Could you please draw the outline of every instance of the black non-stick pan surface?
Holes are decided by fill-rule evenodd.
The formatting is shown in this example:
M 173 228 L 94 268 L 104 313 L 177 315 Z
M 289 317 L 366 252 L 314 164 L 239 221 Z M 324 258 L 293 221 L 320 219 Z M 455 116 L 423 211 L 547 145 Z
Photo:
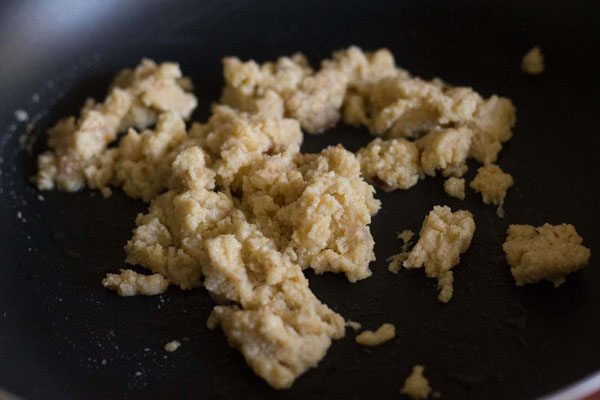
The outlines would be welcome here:
M 444 398 L 497 399 L 531 399 L 557 390 L 600 370 L 600 184 L 598 179 L 600 142 L 599 55 L 600 7 L 598 1 L 317 1 L 72 1 L 3 1 L 0 12 L 0 387 L 25 399 L 190 399 L 231 398 L 259 399 L 400 398 L 401 384 L 414 364 L 424 364 L 432 386 Z M 355 44 L 369 50 L 389 46 L 401 66 L 424 78 L 441 77 L 452 84 L 472 86 L 486 96 L 496 93 L 513 99 L 519 113 L 514 135 L 501 154 L 498 164 L 514 176 L 515 186 L 507 193 L 505 219 L 497 218 L 495 207 L 483 205 L 479 196 L 470 191 L 464 202 L 444 195 L 442 178 L 426 179 L 410 190 L 376 194 L 383 204 L 372 223 L 377 261 L 372 263 L 373 277 L 351 285 L 342 275 L 306 273 L 316 295 L 339 313 L 372 329 L 387 321 L 398 328 L 395 340 L 372 349 L 356 346 L 352 330 L 343 340 L 335 341 L 318 367 L 301 376 L 290 390 L 276 392 L 253 374 L 239 353 L 228 346 L 222 332 L 205 328 L 213 302 L 203 288 L 184 292 L 174 288 L 158 297 L 121 298 L 99 285 L 104 274 L 125 267 L 123 246 L 134 226 L 135 215 L 147 207 L 118 191 L 108 200 L 88 190 L 73 194 L 37 191 L 28 179 L 35 171 L 35 157 L 45 146 L 46 130 L 56 119 L 77 113 L 87 96 L 103 97 L 113 74 L 122 67 L 136 65 L 142 57 L 176 61 L 195 82 L 199 105 L 193 119 L 206 120 L 211 102 L 218 99 L 222 83 L 220 58 L 229 54 L 264 61 L 297 51 L 305 52 L 315 65 L 334 50 Z M 435 281 L 426 278 L 422 270 L 388 273 L 385 259 L 401 249 L 395 234 L 407 228 L 418 232 L 424 216 L 436 203 L 472 211 L 477 225 L 472 245 L 455 270 L 455 296 L 448 305 L 436 300 Z M 544 224 L 573 223 L 592 252 L 590 266 L 572 275 L 558 290 L 546 282 L 516 288 L 501 250 L 509 223 Z M 340 142 L 353 151 L 372 139 L 366 130 L 339 126 L 320 136 L 305 136 L 304 151 L 315 151 Z M 519 70 L 522 54 L 538 44 L 547 56 L 547 70 L 540 76 L 527 76 Z M 163 344 L 177 338 L 183 344 L 174 354 L 163 351 Z M 473 176 L 477 166 L 472 164 L 467 179 Z

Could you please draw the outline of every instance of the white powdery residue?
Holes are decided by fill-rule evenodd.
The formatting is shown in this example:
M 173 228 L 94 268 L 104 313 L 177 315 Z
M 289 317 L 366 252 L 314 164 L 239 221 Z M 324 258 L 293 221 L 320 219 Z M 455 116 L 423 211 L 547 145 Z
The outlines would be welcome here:
M 136 371 L 134 375 L 137 377 L 141 376 L 143 374 L 139 371 Z
M 40 96 L 36 93 L 34 93 L 31 97 L 32 102 L 34 103 L 38 103 L 40 99 Z
M 19 109 L 14 112 L 14 114 L 16 119 L 20 122 L 24 122 L 28 120 L 29 119 L 29 115 L 26 110 L 20 109 Z
M 37 198 L 38 200 L 42 202 L 45 201 L 45 197 L 44 199 L 43 195 L 39 194 L 38 193 Z
M 16 215 L 18 219 L 22 219 L 23 218 L 22 213 L 21 211 L 17 211 Z

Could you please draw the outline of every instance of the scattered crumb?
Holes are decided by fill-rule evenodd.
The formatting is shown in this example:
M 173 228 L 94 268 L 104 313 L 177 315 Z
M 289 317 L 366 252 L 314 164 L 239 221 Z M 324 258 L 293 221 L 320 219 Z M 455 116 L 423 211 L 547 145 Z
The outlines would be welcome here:
M 356 331 L 358 331 L 361 329 L 362 325 L 359 323 L 351 320 L 347 320 L 345 324 L 346 324 L 346 326 L 351 328 Z
M 20 122 L 24 122 L 28 120 L 29 118 L 28 112 L 22 109 L 17 109 L 14 114 L 16 119 Z
M 398 238 L 402 240 L 406 246 L 409 243 L 414 236 L 416 234 L 411 230 L 403 230 L 399 235 L 398 233 Z
M 555 225 L 545 224 L 539 228 L 528 225 L 509 225 L 508 236 L 503 247 L 508 262 L 511 267 L 511 272 L 518 286 L 530 283 L 534 283 L 544 279 L 553 282 L 556 287 L 560 286 L 565 280 L 565 276 L 578 270 L 587 265 L 591 254 L 590 250 L 581 244 L 583 240 L 577 233 L 573 225 L 567 224 Z
M 403 262 L 407 259 L 409 254 L 408 250 L 410 246 L 410 242 L 414 235 L 414 232 L 410 230 L 403 230 L 397 237 L 403 241 L 402 249 L 400 253 L 392 256 L 387 259 L 389 263 L 388 270 L 393 273 L 398 273 L 402 266 Z
M 38 193 L 37 198 L 38 200 L 42 202 L 45 201 L 45 197 L 44 199 L 43 195 L 39 194 Z
M 361 170 L 365 179 L 387 192 L 399 189 L 407 189 L 415 185 L 418 181 L 421 173 L 419 165 L 419 150 L 415 143 L 402 138 L 387 140 L 376 138 L 365 147 L 361 148 L 356 154 L 361 166 Z
M 102 187 L 101 189 L 100 187 L 100 192 L 103 198 L 108 198 L 112 196 L 112 190 L 108 187 Z
M 395 330 L 395 326 L 389 323 L 383 323 L 375 332 L 368 330 L 364 331 L 355 338 L 356 343 L 365 346 L 376 346 L 388 341 L 394 338 L 396 334 Z
M 453 294 L 453 273 L 450 271 L 447 272 L 438 277 L 437 289 L 439 290 L 438 296 L 438 300 L 444 303 L 446 303 L 452 298 Z
M 439 294 L 438 299 L 443 302 L 448 302 L 452 296 L 453 290 L 453 277 L 451 269 L 460 262 L 460 254 L 465 252 L 470 245 L 475 229 L 475 225 L 472 214 L 468 211 L 462 210 L 453 213 L 448 206 L 434 206 L 433 210 L 428 214 L 423 223 L 418 241 L 403 264 L 405 268 L 417 268 L 424 267 L 427 276 L 437 278 Z
M 444 187 L 445 192 L 450 196 L 463 200 L 465 199 L 465 182 L 464 178 L 449 177 L 445 182 Z
M 164 349 L 165 351 L 169 352 L 173 352 L 177 350 L 181 345 L 182 344 L 178 341 L 176 339 L 165 344 Z
M 431 176 L 436 176 L 436 170 L 441 170 L 444 176 L 452 176 L 461 177 L 468 169 L 465 163 L 469 153 L 473 137 L 473 132 L 470 128 L 464 127 L 457 128 L 445 128 L 435 129 L 415 142 L 421 152 L 421 167 L 424 173 Z
M 504 218 L 504 212 L 503 207 L 504 201 L 507 191 L 514 183 L 513 177 L 509 174 L 504 172 L 500 167 L 494 164 L 490 164 L 479 168 L 476 176 L 469 186 L 477 192 L 481 193 L 484 204 L 493 204 L 498 206 L 497 213 L 500 218 Z
M 403 388 L 401 389 L 401 393 L 409 396 L 413 399 L 418 400 L 427 399 L 427 398 L 431 392 L 431 388 L 427 379 L 423 374 L 424 370 L 424 366 L 417 365 L 413 367 L 412 372 L 405 380 Z
M 161 294 L 165 292 L 170 282 L 160 274 L 145 275 L 139 274 L 132 270 L 128 269 L 121 269 L 119 274 L 108 273 L 102 281 L 102 285 L 107 288 L 116 291 L 118 295 L 126 297 L 140 295 L 148 295 L 148 296 Z
M 540 74 L 544 71 L 545 67 L 544 62 L 544 57 L 539 46 L 535 46 L 530 50 L 526 53 L 522 60 L 522 69 L 525 73 L 535 75 Z
M 408 258 L 409 254 L 409 252 L 402 251 L 400 253 L 393 255 L 385 260 L 389 262 L 388 266 L 388 270 L 393 273 L 397 274 L 400 270 L 402 268 L 404 261 Z
M 16 216 L 18 219 L 22 219 L 23 218 L 22 213 L 21 211 L 17 211 Z

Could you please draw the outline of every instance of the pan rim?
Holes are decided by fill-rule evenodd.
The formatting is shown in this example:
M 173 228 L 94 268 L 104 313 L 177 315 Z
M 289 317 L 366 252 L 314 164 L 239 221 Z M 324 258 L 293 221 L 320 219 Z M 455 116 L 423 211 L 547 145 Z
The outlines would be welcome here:
M 542 397 L 537 400 L 579 400 L 592 399 L 592 396 L 596 396 L 600 395 L 600 370 L 569 385 Z M 4 389 L 0 388 L 0 399 L 3 400 L 26 400 Z
M 596 396 L 600 397 L 600 371 L 595 372 L 569 385 L 547 395 L 541 397 L 539 400 L 577 400 L 592 399 L 592 396 Z

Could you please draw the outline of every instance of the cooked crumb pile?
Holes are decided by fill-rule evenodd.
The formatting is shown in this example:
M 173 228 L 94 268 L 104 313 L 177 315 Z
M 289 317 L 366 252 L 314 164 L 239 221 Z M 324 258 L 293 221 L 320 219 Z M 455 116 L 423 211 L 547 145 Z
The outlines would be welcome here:
M 431 389 L 429 383 L 427 379 L 424 375 L 424 366 L 417 365 L 413 367 L 412 372 L 405 380 L 403 388 L 401 389 L 401 393 L 410 396 L 412 399 L 419 400 L 427 399 L 431 393 Z
M 582 245 L 582 239 L 577 233 L 573 225 L 567 224 L 555 225 L 545 224 L 539 228 L 528 225 L 509 225 L 508 236 L 503 247 L 508 262 L 511 267 L 511 272 L 516 282 L 520 286 L 530 283 L 534 283 L 544 279 L 553 282 L 556 287 L 565 282 L 565 276 L 587 265 L 591 254 L 590 250 Z
M 160 113 L 171 112 L 181 118 L 187 119 L 197 104 L 195 96 L 185 91 L 177 84 L 182 75 L 178 65 L 173 63 L 156 64 L 150 60 L 144 59 L 135 70 L 123 70 L 117 75 L 105 100 L 100 104 L 89 98 L 81 110 L 79 118 L 69 117 L 62 120 L 49 130 L 48 150 L 38 158 L 38 167 L 37 184 L 40 189 L 46 190 L 55 188 L 66 191 L 76 191 L 86 185 L 92 188 L 101 188 L 106 186 L 106 172 L 97 165 L 106 156 L 108 144 L 117 140 L 117 133 L 130 128 L 142 129 L 155 123 Z M 181 125 L 185 134 L 185 125 Z
M 49 132 L 48 150 L 38 157 L 37 187 L 43 190 L 57 189 L 70 192 L 86 187 L 98 190 L 107 198 L 114 187 L 149 204 L 147 212 L 138 215 L 131 239 L 125 244 L 126 262 L 148 268 L 155 275 L 143 276 L 129 270 L 107 276 L 102 283 L 122 295 L 162 293 L 170 283 L 186 290 L 203 285 L 221 305 L 216 306 L 208 322 L 209 327 L 221 326 L 231 345 L 239 349 L 253 370 L 275 388 L 288 388 L 300 374 L 319 363 L 333 340 L 345 336 L 345 320 L 314 296 L 301 269 L 312 268 L 316 273 L 342 272 L 351 283 L 371 276 L 369 265 L 375 259 L 374 242 L 368 225 L 381 206 L 369 182 L 388 190 L 409 188 L 427 175 L 461 176 L 467 171 L 465 160 L 470 157 L 487 164 L 495 161 L 515 122 L 515 109 L 510 100 L 495 96 L 485 99 L 468 87 L 453 87 L 439 80 L 426 81 L 412 76 L 397 66 L 391 53 L 384 49 L 369 53 L 354 46 L 335 52 L 315 70 L 303 55 L 297 54 L 261 64 L 232 57 L 223 59 L 225 87 L 207 122 L 186 124 L 197 104 L 191 80 L 183 76 L 177 64 L 144 59 L 135 69 L 120 71 L 103 101 L 88 100 L 79 114 L 59 121 Z M 450 299 L 452 288 L 452 268 L 468 246 L 475 226 L 469 213 L 436 207 L 424 224 L 419 241 L 409 256 L 396 261 L 408 267 L 425 266 L 427 275 L 438 278 L 443 301 Z M 299 152 L 304 132 L 321 133 L 341 122 L 366 126 L 377 138 L 355 155 L 338 145 L 312 155 Z M 389 336 L 391 330 L 386 325 L 372 335 Z
M 375 331 L 366 330 L 356 336 L 355 341 L 359 344 L 365 346 L 376 346 L 386 342 L 394 338 L 396 334 L 395 330 L 395 326 L 389 323 L 384 323 Z

